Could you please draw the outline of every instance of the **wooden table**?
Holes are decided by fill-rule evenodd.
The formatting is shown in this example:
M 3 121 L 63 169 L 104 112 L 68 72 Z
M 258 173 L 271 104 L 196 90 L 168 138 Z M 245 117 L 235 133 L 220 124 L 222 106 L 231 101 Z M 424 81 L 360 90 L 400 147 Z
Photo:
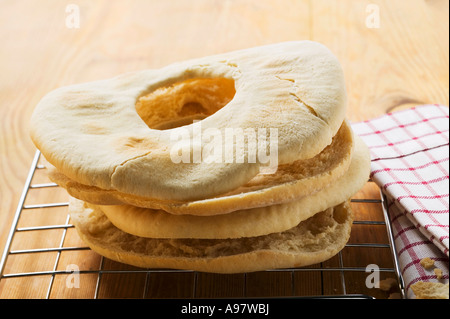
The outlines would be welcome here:
M 28 134 L 28 122 L 34 107 L 44 94 L 60 86 L 110 77 L 125 72 L 147 68 L 158 68 L 175 61 L 276 42 L 305 39 L 323 42 L 337 55 L 344 69 L 349 97 L 348 117 L 352 122 L 368 119 L 387 112 L 426 103 L 449 104 L 449 2 L 445 0 L 240 0 L 175 0 L 167 1 L 75 0 L 70 3 L 56 0 L 1 0 L 0 8 L 0 246 L 3 250 L 35 150 Z M 331 284 L 341 279 L 330 274 L 327 282 L 316 272 L 275 272 L 221 276 L 188 272 L 176 273 L 132 273 L 119 277 L 116 272 L 104 272 L 96 297 L 175 297 L 286 296 L 342 293 Z M 49 279 L 54 281 L 49 297 L 93 297 L 98 274 L 87 271 L 83 289 L 65 289 L 66 275 L 13 278 L 0 281 L 0 298 L 47 298 Z M 19 255 L 9 256 L 7 270 L 36 271 L 32 266 L 50 264 L 50 268 L 62 269 L 75 262 L 86 271 L 98 267 L 101 259 L 88 249 L 62 255 L 57 266 L 52 252 L 34 255 L 21 261 Z M 47 218 L 62 224 L 66 223 L 66 207 L 59 207 L 43 217 L 28 215 L 21 220 L 21 227 L 48 222 Z M 67 201 L 67 195 L 59 188 L 48 191 L 35 190 L 27 199 L 28 203 Z M 17 237 L 16 250 L 23 243 L 41 247 L 61 238 L 60 233 L 54 235 L 50 232 L 32 239 L 27 231 Z M 360 273 L 347 282 L 347 293 L 367 293 L 380 298 L 388 297 L 386 293 L 365 290 L 362 283 L 368 274 Z M 381 220 L 379 205 L 366 204 L 355 207 L 357 218 Z M 359 231 L 356 224 L 350 243 L 360 242 L 362 236 L 373 236 L 368 240 L 386 243 L 385 231 Z M 369 183 L 355 198 L 379 198 L 378 188 Z M 54 232 L 68 231 L 64 246 L 81 245 L 73 229 L 65 227 Z M 104 259 L 103 270 L 130 268 Z M 347 264 L 353 265 L 359 252 L 355 251 L 342 256 Z M 46 182 L 45 171 L 39 170 L 33 182 Z M 380 258 L 390 263 L 389 256 Z

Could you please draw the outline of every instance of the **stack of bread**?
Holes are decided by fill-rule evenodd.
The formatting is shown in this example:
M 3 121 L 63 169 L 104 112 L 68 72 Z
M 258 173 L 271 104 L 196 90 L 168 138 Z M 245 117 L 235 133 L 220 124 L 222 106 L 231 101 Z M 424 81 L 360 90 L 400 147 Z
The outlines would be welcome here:
M 349 200 L 367 181 L 370 170 L 369 150 L 353 132 L 346 118 L 346 93 L 343 74 L 339 63 L 325 46 L 311 41 L 293 41 L 231 52 L 172 64 L 164 68 L 128 73 L 111 79 L 64 87 L 48 93 L 37 106 L 31 120 L 31 137 L 49 164 L 49 177 L 68 191 L 70 198 L 69 210 L 72 222 L 87 245 L 104 257 L 143 268 L 170 268 L 222 273 L 233 273 L 305 266 L 321 262 L 337 254 L 349 240 L 352 223 L 352 213 Z M 242 137 L 242 133 L 256 132 L 261 139 L 256 144 L 249 134 Z M 230 130 L 235 133 L 232 139 L 223 138 Z M 272 151 L 274 162 L 269 163 L 266 155 Z

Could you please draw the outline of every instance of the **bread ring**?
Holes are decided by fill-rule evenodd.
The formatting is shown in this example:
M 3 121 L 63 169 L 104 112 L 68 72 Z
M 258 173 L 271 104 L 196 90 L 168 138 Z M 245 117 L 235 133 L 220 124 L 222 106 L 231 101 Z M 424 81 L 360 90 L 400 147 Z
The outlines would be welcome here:
M 127 204 L 139 207 L 155 209 L 160 209 L 175 215 L 188 215 L 207 216 L 225 214 L 232 212 L 290 202 L 315 193 L 333 183 L 346 173 L 351 162 L 354 150 L 354 135 L 349 123 L 345 120 L 338 132 L 333 138 L 333 142 L 317 155 L 310 159 L 301 160 L 288 164 L 280 165 L 276 173 L 270 175 L 258 174 L 248 182 L 234 190 L 215 197 L 189 201 L 173 201 L 139 197 L 126 194 L 113 190 L 104 190 L 94 187 L 86 186 L 69 179 L 54 168 L 49 167 L 49 176 L 51 180 L 66 189 L 71 196 L 93 204 L 104 205 L 116 205 Z
M 172 136 L 190 133 L 189 147 L 194 151 L 195 124 L 183 125 L 185 120 L 206 117 L 200 121 L 202 132 L 210 128 L 223 132 L 226 128 L 255 129 L 275 129 L 278 137 L 277 163 L 283 164 L 313 157 L 329 145 L 344 120 L 346 105 L 346 97 L 343 73 L 337 59 L 322 45 L 308 40 L 270 45 L 176 63 L 163 68 L 130 73 L 110 79 L 61 88 L 49 93 L 39 102 L 31 119 L 31 137 L 43 155 L 59 172 L 80 184 L 142 197 L 170 200 L 186 200 L 199 199 L 229 192 L 252 179 L 264 164 L 261 160 L 240 162 L 236 161 L 216 163 L 174 163 L 171 157 L 171 150 L 178 145 Z M 171 116 L 161 117 L 161 105 L 168 106 L 167 113 L 173 112 L 182 119 L 181 123 L 166 123 Z M 174 94 L 176 90 L 192 92 L 193 101 L 187 101 Z M 149 108 L 139 108 L 146 98 L 151 103 Z M 175 100 L 168 104 L 164 91 Z M 211 88 L 209 96 L 203 92 Z M 175 125 L 183 126 L 166 129 Z
M 154 210 L 128 205 L 109 205 L 103 206 L 86 203 L 85 206 L 100 211 L 105 214 L 111 223 L 122 231 L 141 237 L 152 238 L 193 238 L 222 239 L 261 236 L 276 232 L 282 232 L 295 226 L 319 212 L 338 205 L 348 200 L 366 184 L 370 173 L 370 153 L 368 147 L 357 137 L 355 149 L 348 171 L 342 176 L 336 179 L 328 186 L 313 194 L 288 203 L 241 210 L 226 214 L 210 216 L 174 215 L 161 210 Z
M 250 272 L 282 268 L 302 267 L 322 262 L 337 254 L 349 240 L 353 218 L 353 214 L 350 204 L 346 202 L 316 214 L 295 227 L 284 232 L 270 234 L 264 236 L 229 239 L 166 239 L 144 238 L 128 234 L 115 227 L 100 210 L 86 207 L 82 202 L 77 200 L 75 205 L 71 207 L 70 216 L 81 239 L 93 250 L 103 256 L 119 262 L 145 268 L 162 268 L 179 269 L 215 273 L 237 273 Z

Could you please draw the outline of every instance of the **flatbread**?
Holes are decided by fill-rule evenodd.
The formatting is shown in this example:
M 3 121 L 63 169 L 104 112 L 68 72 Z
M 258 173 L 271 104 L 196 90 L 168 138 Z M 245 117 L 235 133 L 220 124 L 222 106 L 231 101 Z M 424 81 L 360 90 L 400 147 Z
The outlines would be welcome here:
M 330 258 L 339 252 L 345 245 L 349 239 L 353 217 L 349 203 L 347 202 L 317 214 L 288 231 L 263 236 L 234 239 L 155 239 L 139 237 L 123 232 L 114 226 L 100 210 L 89 208 L 81 201 L 75 199 L 70 206 L 71 219 L 83 241 L 93 250 L 106 257 L 119 262 L 145 268 L 162 268 L 181 269 L 217 273 L 236 273 L 249 272 L 281 268 L 301 267 L 321 262 Z
M 367 148 L 358 137 L 351 164 L 346 174 L 334 181 L 327 187 L 313 194 L 288 203 L 237 211 L 227 214 L 209 216 L 173 215 L 161 210 L 154 210 L 128 205 L 104 205 L 100 206 L 86 203 L 87 206 L 103 212 L 114 225 L 121 230 L 140 237 L 161 238 L 199 238 L 220 239 L 259 236 L 284 231 L 293 227 L 317 213 L 340 204 L 353 196 L 368 181 L 370 170 L 370 155 Z
M 208 198 L 232 191 L 248 182 L 257 175 L 265 164 L 262 160 L 239 162 L 234 154 L 231 162 L 210 163 L 203 161 L 194 165 L 175 163 L 171 157 L 171 152 L 180 142 L 172 137 L 189 134 L 190 147 L 197 147 L 193 142 L 200 133 L 213 128 L 223 133 L 227 129 L 274 129 L 278 137 L 278 163 L 283 164 L 314 157 L 330 144 L 345 118 L 347 100 L 343 73 L 337 58 L 323 45 L 312 41 L 291 41 L 226 53 L 172 64 L 163 68 L 128 73 L 115 78 L 63 87 L 48 93 L 37 105 L 32 116 L 30 126 L 32 140 L 45 158 L 63 175 L 80 184 L 140 197 L 164 200 L 194 200 Z M 139 99 L 161 90 L 166 91 L 168 96 L 182 102 L 169 104 L 178 116 L 193 116 L 206 110 L 208 116 L 200 121 L 202 129 L 196 133 L 194 124 L 162 130 L 153 120 L 160 114 L 148 114 L 159 109 L 160 98 Z M 189 86 L 197 79 L 198 93 L 213 87 L 210 101 L 218 103 L 216 108 L 202 105 L 203 94 L 194 94 L 192 101 L 183 101 L 184 93 L 173 88 Z M 228 81 L 233 81 L 235 93 L 231 98 L 228 87 Z M 201 147 L 217 146 L 218 140 L 214 139 Z M 205 79 L 216 79 L 216 85 L 211 87 Z M 140 103 L 149 102 L 150 107 L 139 107 Z M 275 133 L 269 132 L 268 139 Z
M 245 184 L 232 191 L 219 196 L 191 201 L 181 201 L 159 200 L 155 198 L 143 198 L 126 194 L 113 190 L 105 190 L 80 184 L 70 179 L 56 170 L 51 168 L 49 174 L 50 179 L 66 189 L 71 196 L 98 205 L 115 205 L 126 204 L 134 206 L 161 210 L 178 215 L 185 215 L 208 216 L 224 214 L 235 211 L 268 206 L 291 202 L 314 193 L 333 183 L 346 173 L 349 167 L 354 149 L 354 135 L 348 122 L 344 121 L 340 129 L 333 139 L 331 144 L 312 159 L 300 160 L 280 166 L 275 174 L 259 174 Z M 359 146 L 359 151 L 362 152 L 365 146 Z

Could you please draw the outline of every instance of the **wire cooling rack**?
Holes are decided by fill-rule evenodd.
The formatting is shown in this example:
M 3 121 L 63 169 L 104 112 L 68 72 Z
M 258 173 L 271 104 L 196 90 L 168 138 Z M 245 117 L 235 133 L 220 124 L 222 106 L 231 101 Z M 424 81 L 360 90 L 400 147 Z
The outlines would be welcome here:
M 371 299 L 388 297 L 387 292 L 381 292 L 375 281 L 371 282 L 371 275 L 377 275 L 379 279 L 392 278 L 396 280 L 394 287 L 397 297 L 405 298 L 404 286 L 395 251 L 394 241 L 383 194 L 377 199 L 351 198 L 352 205 L 380 205 L 383 213 L 383 220 L 354 220 L 354 227 L 365 227 L 362 233 L 371 233 L 370 227 L 384 227 L 388 242 L 349 242 L 344 249 L 329 261 L 320 264 L 302 268 L 273 270 L 250 274 L 224 275 L 209 275 L 187 270 L 159 269 L 141 269 L 120 264 L 97 255 L 80 241 L 75 241 L 76 245 L 71 245 L 67 235 L 74 228 L 66 211 L 67 201 L 32 204 L 27 204 L 27 198 L 32 191 L 53 193 L 59 186 L 49 181 L 39 182 L 34 180 L 36 172 L 45 174 L 46 167 L 40 160 L 40 152 L 36 150 L 14 217 L 0 263 L 0 295 L 4 298 L 80 298 L 72 293 L 77 284 L 74 275 L 89 277 L 88 286 L 81 298 L 105 298 L 113 296 L 122 298 L 152 298 L 241 297 L 277 297 L 284 296 L 303 298 L 366 298 Z M 53 214 L 52 210 L 57 208 L 63 211 L 62 223 L 20 226 L 25 214 Z M 67 253 L 91 253 L 77 259 L 80 268 L 63 267 L 62 257 Z M 363 254 L 374 257 L 370 264 L 376 266 L 372 272 L 368 267 L 369 263 L 365 259 L 365 265 L 354 264 L 348 260 L 356 260 Z M 55 241 L 41 247 L 38 242 L 46 242 L 49 236 L 37 235 L 46 231 L 59 231 Z M 378 266 L 379 256 L 389 254 L 390 264 Z M 29 238 L 16 248 L 15 243 L 22 234 L 27 234 Z M 112 281 L 117 284 L 105 284 L 107 276 L 115 276 Z M 263 295 L 257 295 L 268 286 L 272 287 Z M 173 280 L 186 284 L 182 287 L 173 284 Z M 123 289 L 124 286 L 140 287 L 135 289 Z M 23 261 L 14 260 L 15 257 L 22 257 Z M 171 278 L 172 283 L 160 279 Z M 118 289 L 122 291 L 119 295 L 113 293 Z M 98 263 L 86 262 L 93 259 Z M 42 194 L 39 198 L 47 197 Z

